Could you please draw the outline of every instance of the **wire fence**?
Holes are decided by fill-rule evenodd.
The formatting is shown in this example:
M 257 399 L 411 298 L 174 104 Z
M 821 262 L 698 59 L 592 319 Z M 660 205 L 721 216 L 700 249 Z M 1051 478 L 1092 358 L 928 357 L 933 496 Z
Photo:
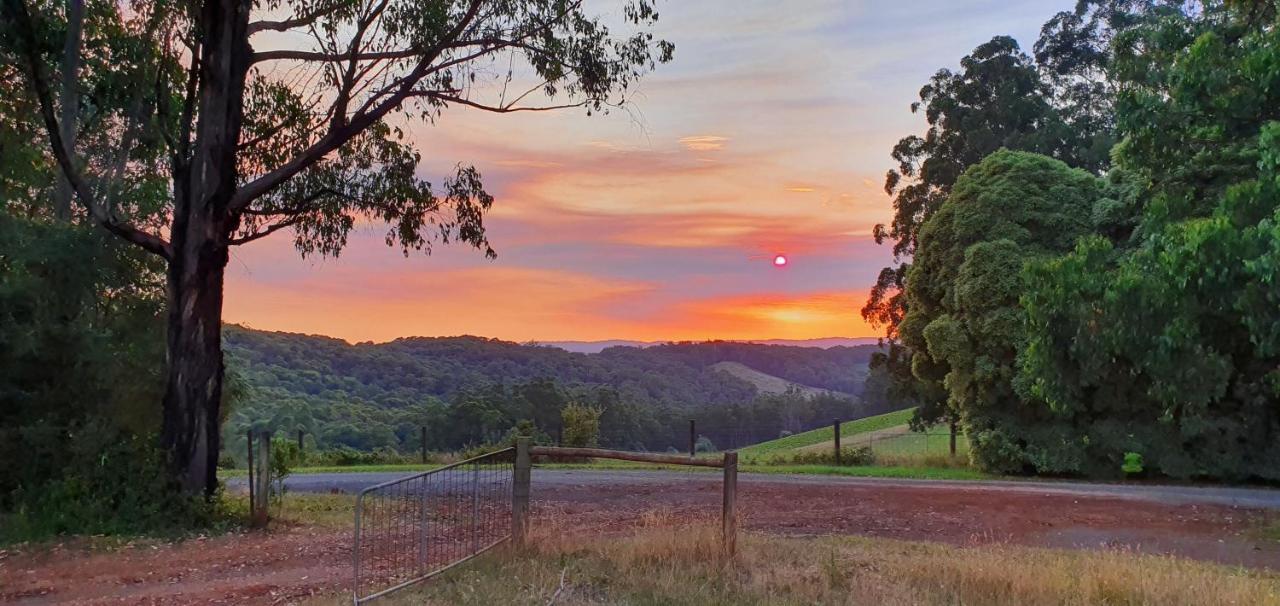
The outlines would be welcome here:
M 903 431 L 878 431 L 842 437 L 842 448 L 868 448 L 873 455 L 881 457 L 905 457 L 947 455 L 952 454 L 952 434 L 948 431 L 929 431 L 925 432 Z M 964 456 L 968 451 L 968 441 L 964 435 L 956 435 L 955 454 Z
M 475 556 L 510 538 L 512 529 L 512 497 L 514 450 L 509 448 L 438 469 L 370 487 L 362 491 L 357 498 L 355 517 L 353 598 L 358 604 L 427 579 Z

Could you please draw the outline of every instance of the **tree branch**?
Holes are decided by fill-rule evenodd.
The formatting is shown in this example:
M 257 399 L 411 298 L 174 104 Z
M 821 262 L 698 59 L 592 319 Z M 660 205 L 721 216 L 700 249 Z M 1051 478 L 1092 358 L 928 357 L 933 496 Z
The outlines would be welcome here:
M 240 212 L 253 201 L 314 164 L 331 152 L 337 149 L 400 105 L 412 92 L 414 86 L 429 73 L 430 61 L 434 60 L 447 46 L 446 41 L 457 39 L 471 23 L 482 4 L 482 0 L 472 0 L 466 12 L 452 30 L 442 37 L 441 41 L 422 55 L 412 73 L 404 81 L 398 91 L 367 112 L 358 114 L 350 121 L 337 128 L 332 128 L 316 142 L 280 167 L 242 186 L 233 197 L 229 206 L 231 212 Z M 21 0 L 5 0 L 11 2 Z
M 270 225 L 264 229 L 244 236 L 239 238 L 230 238 L 227 243 L 232 246 L 245 244 L 268 236 L 277 231 L 293 226 L 301 220 L 301 216 L 294 216 L 287 219 Z
M 455 103 L 486 111 L 497 113 L 532 112 L 549 111 L 581 107 L 591 102 L 587 99 L 574 103 L 545 106 L 535 106 L 513 107 L 514 101 L 510 104 L 504 106 L 500 105 L 488 105 L 470 100 L 446 93 L 434 91 L 419 91 L 410 95 L 416 97 L 427 97 L 450 103 Z
M 247 35 L 251 36 L 257 33 L 265 31 L 274 31 L 283 32 L 295 28 L 309 25 L 323 17 L 335 12 L 345 5 L 341 2 L 336 2 L 331 6 L 319 9 L 309 14 L 280 21 L 264 20 L 253 22 L 248 25 Z
M 41 114 L 53 154 L 72 190 L 94 220 L 110 232 L 144 249 L 168 260 L 172 259 L 172 248 L 169 242 L 153 234 L 146 232 L 118 219 L 95 200 L 89 187 L 76 167 L 63 143 L 48 84 L 42 69 L 34 38 L 34 27 L 28 10 L 23 0 L 4 0 L 5 11 L 13 22 L 21 40 L 22 53 L 27 64 L 30 81 L 38 100 Z

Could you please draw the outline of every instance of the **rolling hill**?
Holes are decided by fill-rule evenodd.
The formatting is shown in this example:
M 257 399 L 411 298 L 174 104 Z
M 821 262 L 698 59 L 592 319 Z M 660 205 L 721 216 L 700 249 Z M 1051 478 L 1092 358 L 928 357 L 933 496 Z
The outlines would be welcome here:
M 808 397 L 823 395 L 852 398 L 852 395 L 827 389 L 813 387 L 784 379 L 756 370 L 738 362 L 726 361 L 713 364 L 709 367 L 728 373 L 751 384 L 761 393 L 782 394 L 793 389 Z

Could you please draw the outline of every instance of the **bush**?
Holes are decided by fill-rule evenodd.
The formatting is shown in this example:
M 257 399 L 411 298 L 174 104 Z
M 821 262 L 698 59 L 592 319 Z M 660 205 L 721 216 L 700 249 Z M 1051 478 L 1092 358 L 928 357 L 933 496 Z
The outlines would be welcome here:
M 813 465 L 836 465 L 835 453 L 827 448 L 822 450 L 802 451 L 795 454 L 788 460 L 776 456 L 769 464 L 776 465 L 782 464 Z M 841 449 L 840 466 L 861 466 L 870 465 L 875 462 L 875 455 L 869 447 L 852 447 Z
M 154 534 L 175 534 L 230 524 L 230 517 L 216 498 L 211 502 L 184 494 L 170 477 L 166 458 L 153 437 L 108 430 L 106 423 L 96 422 L 86 427 L 71 444 L 67 467 L 56 476 L 42 483 L 21 487 L 10 496 L 11 512 L 0 515 L 0 543 L 37 540 L 68 534 L 119 535 Z

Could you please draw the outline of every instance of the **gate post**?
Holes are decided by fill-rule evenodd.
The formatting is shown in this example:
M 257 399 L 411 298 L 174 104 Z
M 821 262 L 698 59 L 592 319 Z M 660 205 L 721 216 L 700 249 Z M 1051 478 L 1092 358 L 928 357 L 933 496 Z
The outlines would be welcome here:
M 512 512 L 512 536 L 516 547 L 524 547 L 528 527 L 531 473 L 530 437 L 516 437 L 516 450 L 513 474 Z
M 737 451 L 724 452 L 723 465 L 723 497 L 722 520 L 723 544 L 726 559 L 732 559 L 736 551 L 737 521 L 736 510 Z
M 268 519 L 268 512 L 270 485 L 270 449 L 271 435 L 267 430 L 258 432 L 257 447 L 258 452 L 254 462 L 256 466 L 254 475 L 255 487 L 253 497 L 254 501 L 251 505 L 251 525 L 260 528 L 266 526 Z

